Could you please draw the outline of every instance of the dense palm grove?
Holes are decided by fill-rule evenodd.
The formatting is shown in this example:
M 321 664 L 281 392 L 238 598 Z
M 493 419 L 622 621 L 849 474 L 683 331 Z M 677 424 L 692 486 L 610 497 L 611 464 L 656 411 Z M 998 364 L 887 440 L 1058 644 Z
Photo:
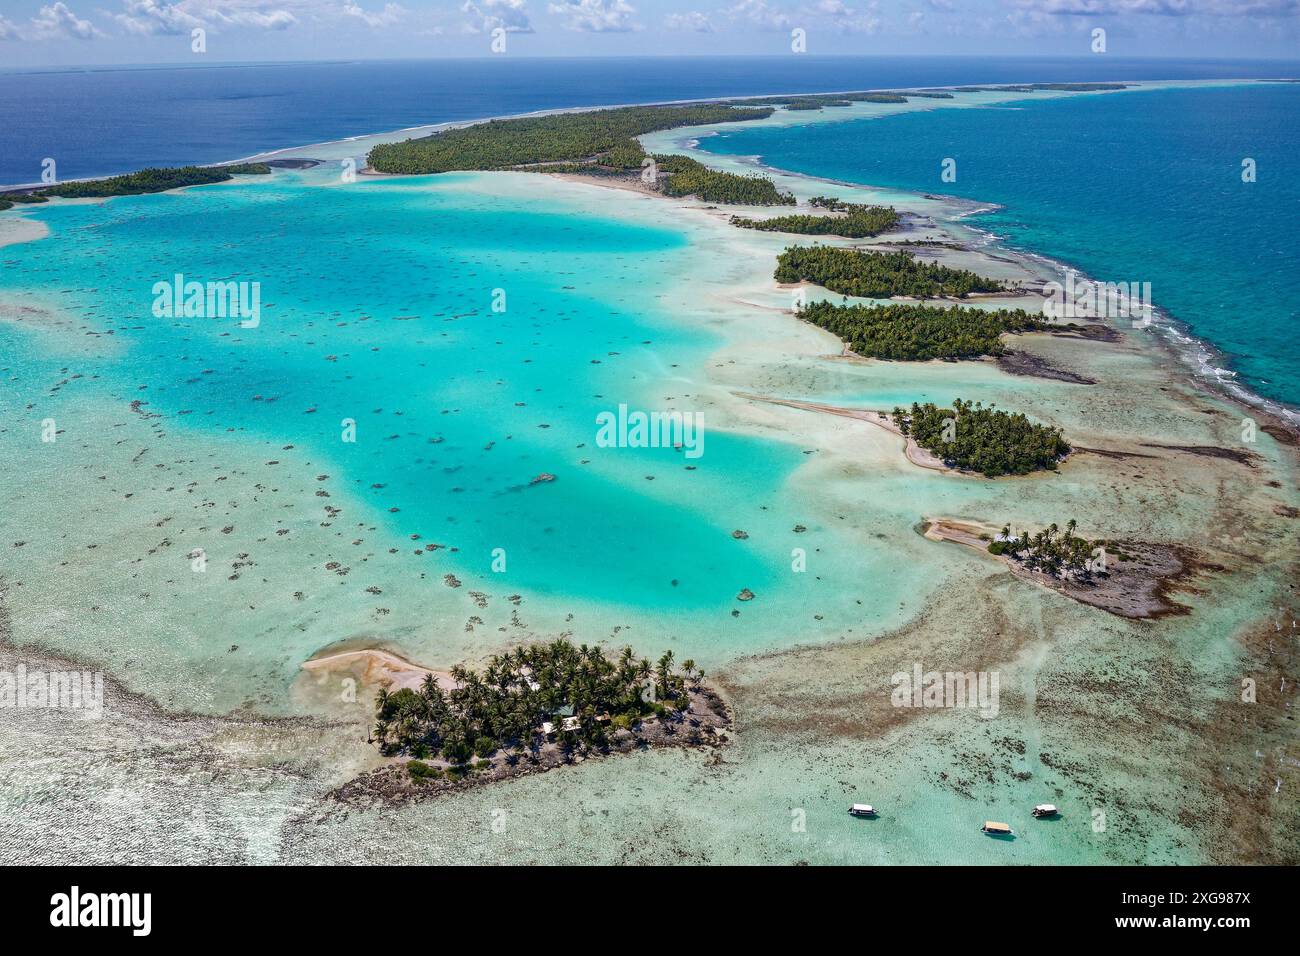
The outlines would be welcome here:
M 265 175 L 271 172 L 271 167 L 260 162 L 213 167 L 152 168 L 129 174 L 91 181 L 64 183 L 39 190 L 38 195 L 49 197 L 74 198 L 96 198 L 153 193 L 189 186 L 226 182 L 236 175 Z
M 1024 92 L 1047 91 L 1089 92 L 1122 90 L 1128 88 L 1127 84 L 1117 83 L 1063 82 L 1061 83 L 1039 83 L 982 87 L 974 86 L 956 87 L 953 92 Z
M 846 107 L 852 105 L 852 101 L 843 99 L 820 99 L 805 98 L 801 99 L 793 99 L 784 104 L 785 109 L 795 111 L 816 111 L 828 107 Z
M 782 283 L 812 282 L 840 294 L 872 298 L 888 298 L 898 296 L 921 298 L 944 296 L 963 297 L 970 293 L 1006 291 L 1004 283 L 967 271 L 918 260 L 909 252 L 872 252 L 828 246 L 797 246 L 788 248 L 779 255 L 775 279 Z
M 538 745 L 544 722 L 553 722 L 560 746 L 600 749 L 608 744 L 608 734 L 619 729 L 632 729 L 642 718 L 689 709 L 688 681 L 699 681 L 704 674 L 690 661 L 683 662 L 683 674 L 675 674 L 673 654 L 667 650 L 654 665 L 626 646 L 615 660 L 609 659 L 601 648 L 559 640 L 544 645 L 526 646 L 492 658 L 482 673 L 458 666 L 450 672 L 458 687 L 445 691 L 430 675 L 419 691 L 404 689 L 390 694 L 382 690 L 376 700 L 375 740 L 386 754 L 406 753 L 416 758 L 441 757 L 455 767 L 465 767 L 474 757 L 485 758 L 506 747 L 521 755 Z
M 1006 474 L 1023 475 L 1036 470 L 1056 470 L 1057 462 L 1071 450 L 1057 428 L 1033 423 L 1026 416 L 956 399 L 951 409 L 938 407 L 932 403 L 912 404 L 910 411 L 895 407 L 892 416 L 894 423 L 921 446 L 941 458 L 948 467 L 977 472 L 991 478 Z
M 779 95 L 723 101 L 731 105 L 782 105 L 789 109 L 802 110 L 819 109 L 825 106 L 846 106 L 856 102 L 899 104 L 906 103 L 909 97 L 941 99 L 953 99 L 952 92 L 939 90 L 923 91 L 904 90 L 900 91 L 869 91 L 823 94 L 801 94 Z
M 1023 310 L 984 310 L 971 308 L 910 305 L 867 306 L 818 302 L 807 304 L 797 311 L 797 316 L 836 335 L 855 353 L 863 356 L 898 361 L 925 361 L 933 359 L 954 359 L 1004 355 L 1005 348 L 1000 338 L 1003 334 L 1041 330 L 1048 327 L 1039 317 Z
M 377 171 L 396 173 L 437 173 L 455 170 L 513 170 L 613 176 L 639 175 L 648 158 L 636 137 L 645 133 L 684 126 L 765 118 L 773 113 L 772 107 L 734 107 L 723 104 L 704 104 L 692 106 L 636 107 L 501 120 L 440 132 L 427 137 L 373 147 L 368 162 Z M 795 203 L 793 195 L 779 193 L 769 178 L 714 171 L 687 156 L 653 156 L 657 173 L 667 175 L 659 186 L 667 196 L 693 195 L 710 202 L 752 205 L 782 205 Z
M 766 118 L 774 111 L 769 107 L 737 108 L 720 104 L 706 104 L 689 106 L 634 107 L 498 120 L 452 129 L 398 143 L 376 145 L 368 155 L 369 166 L 384 173 L 425 174 L 462 170 L 500 170 L 554 163 L 593 163 L 625 169 L 639 168 L 645 155 L 635 136 L 685 126 Z
M 831 197 L 814 197 L 810 203 L 844 215 L 830 216 L 794 214 L 759 220 L 734 216 L 730 222 L 739 227 L 767 231 L 785 232 L 812 235 L 832 235 L 850 238 L 864 238 L 874 236 L 897 227 L 900 221 L 898 213 L 891 207 L 846 203 Z
M 48 202 L 47 197 L 34 193 L 13 193 L 5 196 L 0 196 L 0 211 L 11 208 L 15 204 L 34 204 Z
M 779 192 L 771 180 L 762 176 L 746 176 L 713 170 L 693 159 L 678 155 L 656 155 L 654 158 L 660 171 L 669 173 L 661 188 L 666 195 L 673 196 L 693 195 L 706 202 L 746 205 L 793 205 L 796 201 L 794 195 Z
M 1027 568 L 1059 578 L 1089 582 L 1098 574 L 1106 574 L 1106 561 L 1101 542 L 1094 542 L 1074 535 L 1076 522 L 1071 518 L 1063 535 L 1055 522 L 1032 536 L 1026 531 L 1013 535 L 1010 525 L 1004 526 L 997 539 L 989 544 L 988 552 L 1007 557 Z

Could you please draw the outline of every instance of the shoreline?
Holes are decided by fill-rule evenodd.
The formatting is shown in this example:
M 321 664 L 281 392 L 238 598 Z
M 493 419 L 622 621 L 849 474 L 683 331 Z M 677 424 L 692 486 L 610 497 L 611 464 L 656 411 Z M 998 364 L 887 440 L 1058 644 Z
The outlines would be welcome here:
M 687 689 L 691 704 L 685 712 L 671 716 L 651 716 L 642 719 L 634 729 L 616 729 L 605 748 L 578 751 L 548 737 L 524 754 L 502 748 L 480 762 L 463 769 L 453 767 L 445 758 L 383 757 L 383 765 L 357 775 L 324 794 L 321 801 L 336 808 L 359 809 L 376 806 L 399 806 L 455 792 L 490 786 L 588 762 L 670 748 L 715 752 L 729 744 L 736 724 L 732 711 L 720 690 L 704 683 Z M 411 762 L 433 768 L 435 775 L 421 778 L 412 775 Z
M 907 461 L 918 467 L 952 476 L 995 481 L 1020 478 L 1040 478 L 1062 473 L 1059 468 L 1055 470 L 1039 469 L 1024 475 L 1006 474 L 989 478 L 976 471 L 949 466 L 930 451 L 920 446 L 911 435 L 905 436 L 899 427 L 895 425 L 889 413 L 875 410 L 851 408 L 823 403 L 736 392 L 736 397 L 800 410 L 831 415 L 870 423 L 905 441 L 904 454 Z M 1067 454 L 1057 459 L 1058 465 L 1063 464 L 1080 452 L 1091 452 L 1104 455 L 1112 454 L 1104 450 L 1088 449 L 1073 447 Z
M 23 216 L 11 218 L 0 219 L 0 249 L 10 246 L 24 243 L 38 241 L 49 236 L 51 231 L 48 225 L 43 222 Z
M 1186 367 L 1198 381 L 1203 381 L 1223 395 L 1255 411 L 1263 412 L 1300 436 L 1300 410 L 1252 391 L 1235 383 L 1236 375 L 1223 352 L 1207 340 L 1192 332 L 1187 323 L 1158 305 L 1153 305 L 1150 327 L 1154 339 L 1174 361 Z M 1089 273 L 1066 262 L 1033 250 L 1009 244 L 1006 238 L 971 223 L 968 228 L 985 237 L 989 246 L 998 246 L 1012 255 L 1040 263 L 1052 269 L 1062 278 L 1071 272 L 1084 281 L 1095 281 Z M 989 203 L 964 215 L 972 217 L 1003 208 Z
M 724 156 L 756 171 L 843 188 L 891 192 L 945 204 L 961 210 L 949 220 L 974 233 L 982 242 L 977 246 L 962 243 L 962 248 L 992 256 L 995 248 L 1014 261 L 1028 261 L 1050 269 L 1061 279 L 1072 272 L 1079 281 L 1096 282 L 1090 273 L 1067 262 L 1030 248 L 1009 243 L 1005 237 L 968 220 L 1006 208 L 1001 204 L 947 194 L 888 187 L 818 176 L 767 164 L 760 157 L 709 153 L 698 144 L 716 134 L 711 130 L 704 135 L 679 139 L 678 145 L 709 157 Z M 1188 370 L 1193 377 L 1248 411 L 1261 413 L 1289 432 L 1300 438 L 1300 409 L 1259 394 L 1235 382 L 1237 374 L 1223 352 L 1211 342 L 1193 332 L 1187 323 L 1158 305 L 1153 305 L 1153 317 L 1148 327 L 1153 333 L 1152 337 L 1174 361 Z M 1136 80 L 1133 87 L 1122 91 L 1091 91 L 1075 95 L 1100 95 L 1105 92 L 1123 92 L 1142 87 Z M 881 244 L 889 244 L 885 234 L 874 238 Z M 1105 317 L 1096 317 L 1093 321 L 1105 322 Z M 1174 85 L 1171 90 L 1191 87 Z M 936 221 L 936 228 L 943 229 L 942 223 Z M 589 181 L 599 184 L 593 176 Z
M 1105 579 L 1085 585 L 1032 570 L 1003 555 L 995 555 L 988 551 L 987 544 L 998 531 L 993 526 L 964 519 L 938 517 L 924 519 L 921 533 L 927 540 L 957 544 L 1003 564 L 1013 575 L 1063 595 L 1079 603 L 1098 608 L 1115 616 L 1135 620 L 1150 620 L 1191 613 L 1189 608 L 1172 600 L 1169 595 L 1200 570 L 1213 568 L 1184 547 L 1138 542 L 1121 542 L 1125 557 L 1116 557 Z
M 856 409 L 813 402 L 778 398 L 753 394 L 735 393 L 739 398 L 807 411 L 822 413 L 871 423 L 900 438 L 905 438 L 904 455 L 907 461 L 918 467 L 946 474 L 967 477 L 982 477 L 975 473 L 949 467 L 929 451 L 920 447 L 912 436 L 904 436 L 902 432 L 892 421 L 887 413 L 864 409 Z
M 419 689 L 426 676 L 431 676 L 443 689 L 452 689 L 459 686 L 447 671 L 431 669 L 415 663 L 394 652 L 378 648 L 364 647 L 353 650 L 320 651 L 302 663 L 301 669 L 321 679 L 337 676 L 339 672 L 354 672 L 362 685 L 384 685 L 391 689 Z
M 718 689 L 702 682 L 684 685 L 691 704 L 682 712 L 646 716 L 633 726 L 614 730 L 605 746 L 592 749 L 570 747 L 563 740 L 546 734 L 525 751 L 500 746 L 488 757 L 458 766 L 442 756 L 415 757 L 409 753 L 375 754 L 376 765 L 355 774 L 323 794 L 321 801 L 338 806 L 398 805 L 452 791 L 493 784 L 599 758 L 669 747 L 706 750 L 726 746 L 736 723 L 731 709 Z M 352 696 L 368 710 L 379 688 L 391 694 L 406 690 L 418 693 L 429 676 L 446 693 L 463 687 L 449 672 L 425 667 L 395 652 L 371 645 L 367 639 L 359 638 L 321 649 L 301 665 L 301 670 L 316 682 L 314 687 L 301 686 L 300 693 L 311 694 L 333 684 L 352 681 Z M 369 722 L 365 720 L 367 745 L 372 744 Z M 415 774 L 415 767 L 425 767 L 422 777 Z

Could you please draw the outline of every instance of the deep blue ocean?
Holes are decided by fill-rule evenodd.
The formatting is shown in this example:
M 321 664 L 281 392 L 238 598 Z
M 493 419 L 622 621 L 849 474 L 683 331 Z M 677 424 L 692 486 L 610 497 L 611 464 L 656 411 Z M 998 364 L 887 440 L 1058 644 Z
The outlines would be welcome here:
M 479 59 L 71 69 L 0 73 L 0 185 L 38 181 L 43 157 L 55 158 L 60 179 L 115 174 L 149 166 L 226 161 L 265 151 L 426 124 L 553 108 L 786 92 L 1005 82 L 1299 76 L 1299 62 L 1119 58 L 1114 56 L 993 58 L 975 57 L 785 57 L 575 59 L 498 57 Z
M 1212 361 L 1237 373 L 1236 383 L 1262 396 L 1300 407 L 1300 351 L 1294 344 L 1300 308 L 1300 83 L 1160 90 L 1011 103 L 989 108 L 936 110 L 841 123 L 727 131 L 700 144 L 713 152 L 760 156 L 766 165 L 839 180 L 960 196 L 1003 207 L 968 220 L 1007 239 L 1010 244 L 1060 260 L 1104 281 L 1151 282 L 1154 303 L 1220 352 Z M 940 180 L 943 159 L 956 159 L 956 182 Z M 1243 182 L 1242 160 L 1255 160 L 1256 181 Z

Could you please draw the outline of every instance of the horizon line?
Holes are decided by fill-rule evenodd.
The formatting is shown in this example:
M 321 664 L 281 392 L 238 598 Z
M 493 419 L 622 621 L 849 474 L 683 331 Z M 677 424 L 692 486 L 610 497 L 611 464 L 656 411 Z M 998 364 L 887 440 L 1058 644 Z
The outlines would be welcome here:
M 527 61 L 728 60 L 753 59 L 775 60 L 791 58 L 794 54 L 753 53 L 685 54 L 648 54 L 628 55 L 515 54 L 503 55 L 452 55 L 417 57 L 342 57 L 194 62 L 190 60 L 160 61 L 145 63 L 98 63 L 33 65 L 21 67 L 0 68 L 0 76 L 39 72 L 85 72 L 166 69 L 216 69 L 245 67 L 377 63 L 421 63 L 445 61 L 466 62 Z M 879 54 L 805 54 L 798 57 L 817 60 L 898 60 L 931 59 L 962 60 L 1093 60 L 1094 56 L 1087 54 L 1018 54 L 1014 55 L 935 53 Z M 1300 57 L 1225 57 L 1133 55 L 1109 57 L 1109 61 L 1140 61 L 1230 63 L 1300 63 Z

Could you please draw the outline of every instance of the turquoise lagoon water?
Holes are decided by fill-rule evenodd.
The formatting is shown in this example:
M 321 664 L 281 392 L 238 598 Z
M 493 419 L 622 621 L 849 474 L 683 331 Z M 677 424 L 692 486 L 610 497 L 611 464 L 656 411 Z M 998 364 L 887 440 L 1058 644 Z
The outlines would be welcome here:
M 957 196 L 1002 207 L 966 220 L 1006 238 L 1008 243 L 1070 264 L 1101 280 L 1151 282 L 1154 302 L 1221 354 L 1204 356 L 1211 366 L 1227 365 L 1241 385 L 1266 398 L 1300 408 L 1300 353 L 1293 340 L 1300 312 L 1300 162 L 1300 84 L 1134 90 L 1115 95 L 1054 98 L 967 109 L 941 109 L 844 122 L 722 130 L 699 144 L 710 152 L 759 157 L 765 165 L 836 180 Z M 943 159 L 956 159 L 956 182 L 940 180 Z M 1256 160 L 1256 182 L 1242 182 L 1242 159 Z
M 212 464 L 182 466 L 201 478 L 255 464 L 272 477 L 256 484 L 268 500 L 291 483 L 286 470 L 310 466 L 290 507 L 334 542 L 332 556 L 351 567 L 362 550 L 406 565 L 404 582 L 383 581 L 384 599 L 363 594 L 365 566 L 343 583 L 355 605 L 386 605 L 394 614 L 365 628 L 371 636 L 407 636 L 406 649 L 434 663 L 452 663 L 493 646 L 415 636 L 430 602 L 450 600 L 446 573 L 501 600 L 516 593 L 560 612 L 594 607 L 655 625 L 633 639 L 648 652 L 683 636 L 678 656 L 722 656 L 903 619 L 926 595 L 890 573 L 891 551 L 850 549 L 834 524 L 862 520 L 818 513 L 807 497 L 788 494 L 788 482 L 816 449 L 735 435 L 706 425 L 702 456 L 693 460 L 677 449 L 596 448 L 596 414 L 618 408 L 699 410 L 692 382 L 721 339 L 679 308 L 681 278 L 703 261 L 688 234 L 662 224 L 599 217 L 554 199 L 515 200 L 492 192 L 487 177 L 451 176 L 338 184 L 335 174 L 319 170 L 158 196 L 122 197 L 103 204 L 59 204 L 32 212 L 52 235 L 3 249 L 0 294 L 16 301 L 31 292 L 71 321 L 75 331 L 42 334 L 0 323 L 0 345 L 8 357 L 4 404 L 24 408 L 27 425 L 2 434 L 13 462 L 32 458 L 30 436 L 49 415 L 66 434 L 42 455 L 65 455 L 67 469 L 87 467 L 77 431 L 97 427 L 72 400 L 90 398 L 122 419 L 130 402 L 155 419 L 157 457 L 175 457 L 167 435 L 214 449 Z M 209 595 L 212 622 L 200 615 L 183 642 L 153 617 L 154 636 L 132 627 L 130 641 L 209 659 L 226 648 L 223 631 L 273 633 L 285 680 L 313 649 L 361 631 L 340 603 L 309 625 L 281 582 L 280 613 L 259 600 L 257 625 L 240 619 L 244 597 Z M 231 319 L 154 317 L 153 285 L 178 273 L 188 279 L 260 282 L 261 324 L 247 330 Z M 122 509 L 122 496 L 102 501 L 63 501 L 43 519 L 9 522 L 5 531 L 32 540 L 101 508 Z M 185 564 L 179 547 L 171 556 L 78 551 L 101 582 L 137 561 L 173 562 L 160 573 L 171 587 Z M 148 470 L 125 461 L 107 469 L 150 519 L 170 518 L 176 503 L 149 503 Z M 15 468 L 5 474 L 16 508 L 52 508 L 46 478 Z M 228 542 L 274 539 L 275 524 L 250 528 L 247 506 L 211 523 L 236 526 Z M 901 538 L 911 537 L 912 505 L 900 496 L 878 522 Z M 57 647 L 110 654 L 110 636 L 48 636 Z M 812 554 L 810 573 L 791 573 L 791 548 Z M 289 559 L 296 573 L 324 559 L 315 551 Z M 107 601 L 145 586 L 123 577 Z M 267 544 L 245 544 L 256 565 L 268 561 Z M 504 550 L 506 574 L 493 573 L 495 549 Z M 505 312 L 493 312 L 494 289 L 505 293 Z M 583 639 L 594 637 L 591 618 L 577 622 Z M 185 608 L 174 604 L 156 613 L 184 618 Z M 735 600 L 743 587 L 760 596 L 749 604 Z M 355 422 L 355 442 L 342 440 L 348 419 Z

